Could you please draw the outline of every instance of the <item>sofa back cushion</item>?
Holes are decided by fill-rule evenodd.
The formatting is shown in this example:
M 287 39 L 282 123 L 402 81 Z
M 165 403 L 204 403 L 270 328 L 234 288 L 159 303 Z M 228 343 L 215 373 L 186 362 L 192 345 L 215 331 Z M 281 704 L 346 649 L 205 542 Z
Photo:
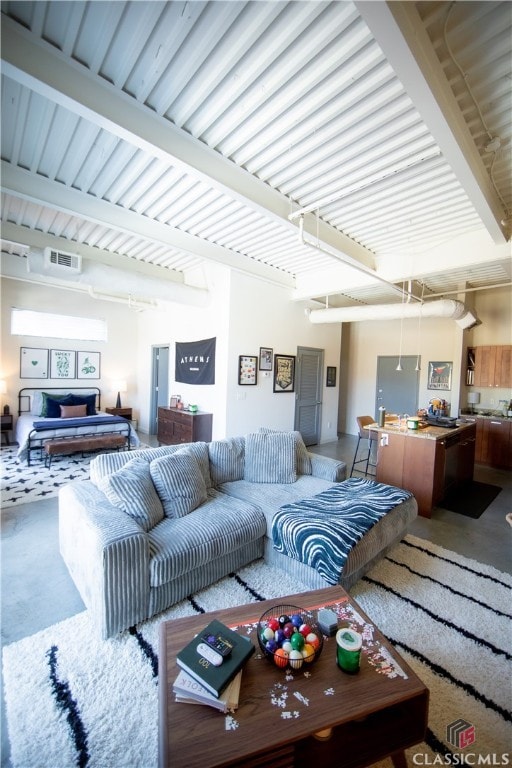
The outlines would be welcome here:
M 97 486 L 107 497 L 111 504 L 121 509 L 127 514 L 136 520 L 143 530 L 147 532 L 164 519 L 164 510 L 152 480 L 150 472 L 150 464 L 146 461 L 138 458 L 134 458 L 115 472 L 104 477 L 98 482 Z
M 152 461 L 149 466 L 151 476 L 163 506 L 165 517 L 178 518 L 183 517 L 201 505 L 207 498 L 207 491 L 202 472 L 195 456 L 184 449 L 169 455 L 161 457 Z
M 211 481 L 209 469 L 209 463 L 208 448 L 205 442 L 190 443 L 170 446 L 164 446 L 133 451 L 128 451 L 100 454 L 90 461 L 90 481 L 99 488 L 99 481 L 104 477 L 119 469 L 136 456 L 143 459 L 149 463 L 155 459 L 181 451 L 190 452 L 197 460 L 207 489 L 211 487 Z
M 294 436 L 290 433 L 281 432 L 271 433 L 260 433 L 247 434 L 245 441 L 245 454 L 244 479 L 251 482 L 262 483 L 293 483 L 297 480 L 296 465 L 296 453 Z
M 312 475 L 312 467 L 311 460 L 300 431 L 290 431 L 294 438 L 296 449 L 297 474 L 302 475 Z M 259 432 L 266 433 L 272 433 L 281 432 L 284 431 L 265 427 L 261 427 Z
M 208 444 L 208 448 L 210 467 L 210 473 L 213 485 L 217 486 L 225 482 L 235 481 L 243 479 L 244 475 L 245 439 L 242 437 L 234 437 L 221 440 L 213 441 Z

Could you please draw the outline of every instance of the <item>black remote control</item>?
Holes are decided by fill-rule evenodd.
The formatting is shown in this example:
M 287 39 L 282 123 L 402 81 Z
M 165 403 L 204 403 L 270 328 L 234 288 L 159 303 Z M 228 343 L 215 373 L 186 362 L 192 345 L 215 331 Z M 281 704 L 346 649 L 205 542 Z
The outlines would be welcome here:
M 211 634 L 206 633 L 202 637 L 205 643 L 213 649 L 223 657 L 227 657 L 231 652 L 233 647 L 231 643 L 227 640 L 223 638 L 220 634 Z

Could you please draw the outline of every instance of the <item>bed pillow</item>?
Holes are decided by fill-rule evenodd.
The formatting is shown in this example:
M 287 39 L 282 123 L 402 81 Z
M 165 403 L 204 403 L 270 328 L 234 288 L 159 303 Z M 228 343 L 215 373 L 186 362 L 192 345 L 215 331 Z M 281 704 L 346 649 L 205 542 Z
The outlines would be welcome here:
M 55 402 L 61 401 L 71 397 L 71 393 L 57 394 L 41 392 L 41 401 L 42 401 L 40 414 L 39 415 L 44 418 L 60 418 L 60 410 L 56 407 L 56 414 L 51 417 L 48 413 L 48 400 L 51 400 Z M 54 409 L 55 411 L 55 404 Z
M 138 523 L 144 531 L 148 532 L 164 518 L 164 511 L 150 474 L 150 466 L 148 462 L 142 459 L 136 458 L 131 460 L 115 473 L 105 476 L 99 481 L 97 486 L 107 497 L 111 504 L 121 509 Z
M 295 439 L 292 433 L 286 432 L 278 433 L 255 433 L 247 435 L 245 441 L 245 456 L 244 479 L 251 482 L 260 483 L 293 483 L 297 480 Z
M 179 451 L 159 458 L 152 461 L 149 466 L 151 476 L 163 506 L 165 516 L 171 518 L 180 518 L 185 516 L 207 500 L 207 494 L 205 481 L 199 465 L 196 459 L 192 454 L 185 451 Z
M 72 404 L 75 405 L 86 405 L 87 410 L 86 415 L 89 416 L 93 416 L 97 414 L 96 407 L 96 394 L 93 394 L 87 395 L 79 395 L 71 394 Z
M 294 436 L 296 447 L 297 474 L 302 475 L 312 475 L 312 469 L 311 460 L 301 434 L 300 431 L 289 431 Z M 275 433 L 285 431 L 277 429 L 262 427 L 259 432 L 266 433 Z
M 62 405 L 62 402 L 60 405 L 61 418 L 72 418 L 85 417 L 87 414 L 87 407 L 85 404 L 81 405 Z
M 50 418 L 52 419 L 61 418 L 61 405 L 67 406 L 71 406 L 73 403 L 70 395 L 66 395 L 61 397 L 57 399 L 56 398 L 48 397 L 45 400 L 45 418 Z

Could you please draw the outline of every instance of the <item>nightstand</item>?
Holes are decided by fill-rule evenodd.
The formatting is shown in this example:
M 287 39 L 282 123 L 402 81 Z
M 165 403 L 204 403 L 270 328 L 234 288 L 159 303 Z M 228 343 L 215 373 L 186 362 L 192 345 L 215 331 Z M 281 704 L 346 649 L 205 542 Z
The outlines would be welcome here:
M 105 412 L 112 415 L 120 416 L 130 421 L 132 420 L 132 407 L 124 407 L 118 408 L 112 407 L 107 409 L 106 407 Z
M 5 439 L 6 443 L 5 444 L 9 446 L 10 444 L 9 436 L 9 432 L 13 430 L 13 417 L 10 413 L 5 415 L 1 415 L 1 431 L 2 439 L 5 434 Z

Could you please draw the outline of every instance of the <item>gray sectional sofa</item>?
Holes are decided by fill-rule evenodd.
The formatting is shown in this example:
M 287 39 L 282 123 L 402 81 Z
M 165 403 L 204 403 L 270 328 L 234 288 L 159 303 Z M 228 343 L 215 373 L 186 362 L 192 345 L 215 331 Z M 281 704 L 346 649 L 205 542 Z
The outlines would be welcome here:
M 254 434 L 206 443 L 200 442 L 144 450 L 98 455 L 91 463 L 91 480 L 74 482 L 62 488 L 59 494 L 59 529 L 60 551 L 72 577 L 103 638 L 107 638 L 153 615 L 265 554 L 272 560 L 272 548 L 269 544 L 272 518 L 281 505 L 310 497 L 344 480 L 347 466 L 342 462 L 308 452 L 299 433 L 264 430 Z M 397 523 L 393 521 L 393 512 L 375 526 L 381 533 L 366 552 L 364 538 L 347 560 L 340 582 L 348 588 L 352 575 L 376 555 L 375 546 L 381 551 L 403 535 L 404 528 L 403 513 Z M 305 583 L 316 581 L 306 565 L 302 571 L 285 556 L 273 560 L 282 567 L 291 566 Z M 416 514 L 415 501 L 408 509 L 407 523 Z

